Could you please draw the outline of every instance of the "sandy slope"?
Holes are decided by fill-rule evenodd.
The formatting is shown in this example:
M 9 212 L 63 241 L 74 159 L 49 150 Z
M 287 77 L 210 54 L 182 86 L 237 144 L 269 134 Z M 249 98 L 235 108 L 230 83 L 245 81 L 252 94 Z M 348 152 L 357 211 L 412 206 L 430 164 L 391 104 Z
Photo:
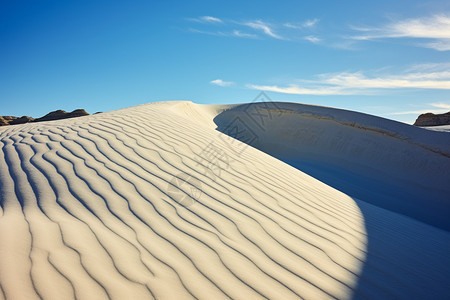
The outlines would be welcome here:
M 410 299 L 445 299 L 449 297 L 450 259 L 450 233 L 408 217 L 353 198 L 258 150 L 228 137 L 215 129 L 233 121 L 232 112 L 235 107 L 203 106 L 185 102 L 161 102 L 75 119 L 0 128 L 0 298 L 11 299 L 181 299 L 188 298 L 211 299 L 233 298 L 240 299 L 325 299 L 329 298 Z M 445 143 L 412 134 L 431 161 L 446 151 Z M 267 136 L 260 134 L 257 146 L 278 155 L 295 152 L 264 147 Z M 427 179 L 424 190 L 432 190 L 432 181 Z M 307 152 L 298 152 L 297 158 L 304 158 Z M 439 219 L 447 212 L 437 211 Z M 387 129 L 398 132 L 398 127 Z

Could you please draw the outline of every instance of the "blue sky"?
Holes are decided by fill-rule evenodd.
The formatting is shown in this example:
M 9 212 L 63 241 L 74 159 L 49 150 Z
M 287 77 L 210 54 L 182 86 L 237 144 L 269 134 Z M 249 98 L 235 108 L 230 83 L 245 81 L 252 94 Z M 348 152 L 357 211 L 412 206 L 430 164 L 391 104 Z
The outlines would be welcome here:
M 91 113 L 112 110 L 153 101 L 190 100 L 199 103 L 228 103 L 251 102 L 263 89 L 272 100 L 318 104 L 360 111 L 405 122 L 413 122 L 419 113 L 429 111 L 438 112 L 450 111 L 450 1 L 246 1 L 41 1 L 26 1 L 0 0 L 0 115 L 28 115 L 37 117 L 56 109 L 70 110 L 84 108 Z

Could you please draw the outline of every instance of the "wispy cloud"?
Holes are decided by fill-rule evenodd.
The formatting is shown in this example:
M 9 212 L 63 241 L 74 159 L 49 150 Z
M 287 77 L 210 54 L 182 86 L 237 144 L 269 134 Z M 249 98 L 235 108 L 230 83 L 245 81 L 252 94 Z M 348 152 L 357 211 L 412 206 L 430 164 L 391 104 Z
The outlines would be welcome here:
M 420 110 L 404 111 L 388 113 L 388 115 L 418 115 L 422 114 L 429 113 L 439 114 L 447 112 L 449 110 L 435 109 L 422 109 Z
M 431 105 L 438 108 L 446 109 L 447 111 L 450 110 L 450 103 L 430 103 L 430 105 Z
M 409 88 L 420 89 L 427 89 L 450 90 L 450 72 L 444 71 L 443 72 L 415 73 L 410 73 L 398 75 L 389 75 L 373 77 L 369 77 L 360 72 L 350 73 L 346 72 L 335 74 L 323 74 L 316 76 L 316 80 L 299 80 L 302 84 L 296 83 L 288 84 L 287 86 L 269 85 L 261 85 L 251 84 L 247 85 L 248 88 L 289 94 L 312 95 L 363 95 L 372 94 L 379 90 L 394 89 L 405 89 Z
M 225 36 L 222 32 L 212 31 L 199 30 L 194 28 L 189 28 L 188 31 L 195 33 L 203 34 L 207 35 L 218 36 Z
M 450 39 L 441 39 L 436 41 L 427 43 L 423 43 L 422 46 L 428 48 L 434 49 L 440 51 L 450 51 Z
M 198 23 L 214 23 L 218 24 L 219 23 L 225 26 L 228 31 L 218 31 L 214 29 L 210 28 L 207 30 L 201 29 L 189 28 L 189 31 L 204 34 L 218 36 L 238 37 L 243 38 L 258 38 L 257 34 L 245 32 L 250 28 L 273 38 L 279 39 L 283 39 L 282 37 L 274 32 L 274 30 L 270 24 L 262 21 L 262 20 L 249 21 L 245 22 L 240 22 L 229 19 L 226 21 L 215 17 L 209 16 L 204 16 L 202 17 L 192 18 L 188 18 L 187 20 Z M 202 25 L 206 26 L 207 24 Z
M 300 23 L 284 23 L 283 26 L 289 28 L 293 29 L 297 29 L 301 30 L 307 28 L 312 28 L 316 26 L 319 21 L 320 20 L 316 18 L 314 19 L 304 21 L 306 22 Z
M 316 18 L 314 19 L 305 21 L 302 25 L 304 26 L 302 27 L 309 27 L 307 28 L 314 27 L 319 21 L 320 20 Z
M 336 49 L 345 50 L 355 51 L 359 49 L 357 45 L 357 41 L 348 39 L 342 39 L 344 40 L 335 41 L 329 44 L 329 46 Z
M 233 30 L 231 35 L 233 36 L 247 38 L 257 38 L 258 36 L 254 34 L 250 34 L 248 33 L 242 32 L 239 30 Z
M 283 26 L 288 28 L 295 29 L 302 29 L 303 27 L 301 25 L 297 25 L 290 23 L 284 23 Z
M 310 19 L 300 23 L 270 23 L 260 19 L 242 21 L 230 19 L 221 19 L 211 16 L 203 16 L 195 18 L 187 18 L 186 20 L 197 23 L 199 28 L 190 28 L 189 31 L 209 35 L 248 38 L 261 38 L 264 36 L 280 40 L 294 40 L 298 41 L 302 39 L 306 40 L 312 43 L 317 43 L 321 41 L 321 39 L 314 35 L 307 35 L 316 25 L 319 21 L 319 19 Z M 306 36 L 303 38 L 296 33 L 294 35 L 291 29 L 302 30 Z M 218 28 L 222 29 L 218 32 Z M 220 28 L 216 25 L 221 25 Z
M 370 78 L 359 72 L 355 73 L 341 73 L 333 76 L 325 75 L 321 75 L 323 83 L 335 85 L 347 88 L 366 89 L 376 88 L 381 89 L 406 88 L 435 89 L 446 89 L 450 90 L 450 72 L 419 73 L 415 73 L 398 75 L 390 75 L 382 77 L 376 77 Z
M 273 29 L 270 24 L 267 23 L 260 20 L 255 20 L 257 21 L 252 21 L 243 23 L 243 24 L 256 30 L 260 30 L 261 31 L 265 34 L 271 37 L 278 39 L 283 39 L 282 37 L 275 33 Z
M 429 108 L 417 110 L 394 112 L 388 114 L 391 115 L 406 115 L 415 114 L 413 115 L 428 113 L 433 113 L 437 114 L 444 113 L 450 111 L 450 104 L 444 103 L 429 103 Z
M 225 87 L 230 86 L 234 84 L 233 82 L 224 81 L 221 79 L 218 79 L 210 81 L 211 84 L 217 85 L 223 87 Z
M 345 90 L 344 88 L 340 87 L 314 86 L 316 87 L 301 87 L 295 84 L 291 84 L 285 87 L 281 87 L 276 85 L 261 85 L 247 84 L 247 88 L 265 91 L 269 91 L 288 94 L 307 95 L 350 95 L 354 93 L 349 90 Z
M 233 30 L 232 32 L 216 31 L 210 31 L 200 30 L 193 28 L 192 28 L 187 29 L 191 32 L 197 33 L 214 36 L 232 37 L 247 38 L 258 38 L 258 36 L 254 34 L 245 33 L 238 30 Z
M 313 36 L 307 36 L 305 37 L 304 38 L 304 39 L 312 43 L 316 44 L 322 41 L 321 40 L 319 37 Z
M 362 33 L 351 38 L 361 40 L 369 40 L 387 38 L 405 38 L 426 39 L 430 39 L 433 41 L 417 44 L 420 46 L 430 48 L 441 51 L 446 51 L 450 50 L 450 15 L 441 14 L 425 18 L 420 18 L 400 20 L 395 21 L 380 27 L 351 27 L 356 30 Z
M 222 23 L 224 22 L 220 19 L 216 17 L 208 16 L 200 16 L 202 17 L 193 18 L 189 18 L 187 19 L 194 22 L 205 23 Z
M 450 70 L 450 62 L 441 62 L 439 63 L 427 63 L 415 64 L 409 67 L 406 71 L 406 72 L 413 73 L 427 73 L 444 72 Z

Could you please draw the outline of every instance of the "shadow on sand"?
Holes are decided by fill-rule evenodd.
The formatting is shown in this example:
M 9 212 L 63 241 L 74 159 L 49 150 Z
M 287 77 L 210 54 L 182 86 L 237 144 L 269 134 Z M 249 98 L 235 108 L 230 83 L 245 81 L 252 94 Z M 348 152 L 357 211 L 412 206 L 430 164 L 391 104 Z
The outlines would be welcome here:
M 432 211 L 420 221 L 397 212 L 408 211 L 405 207 L 397 207 L 406 204 L 417 206 L 414 200 L 425 195 L 419 195 L 389 181 L 377 180 L 363 174 L 370 174 L 371 170 L 361 169 L 357 172 L 351 172 L 329 164 L 321 162 L 321 156 L 315 156 L 315 161 L 300 158 L 295 160 L 283 158 L 281 146 L 268 145 L 271 141 L 260 136 L 266 134 L 246 112 L 250 105 L 237 106 L 218 115 L 214 120 L 217 130 L 233 138 L 237 139 L 273 156 L 301 171 L 352 197 L 361 210 L 364 220 L 367 237 L 366 258 L 355 288 L 354 299 L 450 299 L 450 235 L 448 231 L 450 227 L 450 217 L 444 222 L 433 222 Z M 261 104 L 267 109 L 267 104 Z M 417 216 L 417 209 L 413 211 Z

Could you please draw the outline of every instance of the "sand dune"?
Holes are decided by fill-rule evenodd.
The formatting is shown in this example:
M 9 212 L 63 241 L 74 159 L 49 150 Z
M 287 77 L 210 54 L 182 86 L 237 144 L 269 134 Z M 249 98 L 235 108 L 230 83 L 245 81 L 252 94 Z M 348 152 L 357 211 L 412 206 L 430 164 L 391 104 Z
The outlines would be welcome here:
M 188 102 L 160 102 L 80 118 L 0 128 L 0 299 L 299 299 L 426 299 L 448 299 L 450 295 L 450 233 L 446 230 L 449 204 L 447 183 L 450 155 L 448 133 L 427 131 L 365 115 L 325 108 L 282 104 L 286 117 L 270 117 L 271 126 L 259 126 L 244 110 L 246 106 L 216 106 L 198 105 Z M 347 180 L 339 184 L 324 176 L 323 167 L 332 163 L 332 171 L 341 170 L 344 179 L 353 174 L 367 180 L 378 180 L 378 187 L 392 185 L 390 192 L 374 191 L 365 183 L 361 189 Z M 254 135 L 239 136 L 253 147 L 230 137 L 230 124 L 247 126 Z M 361 141 L 366 135 L 375 145 L 356 153 L 350 147 L 365 146 Z M 303 173 L 302 167 L 315 171 L 323 182 Z M 408 197 L 394 197 L 398 191 L 411 196 L 414 202 L 408 203 Z M 386 204 L 387 200 L 397 201 L 393 208 Z M 363 201 L 351 196 L 355 194 L 368 198 Z M 367 168 L 374 168 L 373 173 L 364 175 Z M 335 141 L 340 135 L 342 145 Z M 433 213 L 437 222 L 429 218 Z

